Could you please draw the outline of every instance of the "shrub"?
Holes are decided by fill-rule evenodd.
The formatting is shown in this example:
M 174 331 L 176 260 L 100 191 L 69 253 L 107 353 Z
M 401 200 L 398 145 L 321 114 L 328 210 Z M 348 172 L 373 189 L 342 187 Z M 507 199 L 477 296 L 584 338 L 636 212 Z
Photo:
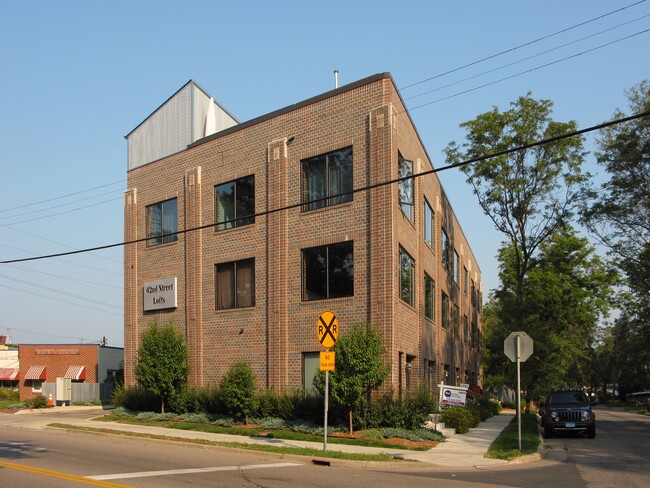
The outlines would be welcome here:
M 455 428 L 457 433 L 464 433 L 468 432 L 470 428 L 477 426 L 479 422 L 475 414 L 470 407 L 468 408 L 452 406 L 453 407 L 448 407 L 443 410 L 441 416 L 446 427 Z
M 37 408 L 35 409 L 43 408 L 47 408 L 48 406 L 46 397 L 42 395 L 40 395 L 33 398 L 28 399 L 24 402 L 27 407 L 30 408 Z
M 267 429 L 283 429 L 287 428 L 287 424 L 285 420 L 280 418 L 274 417 L 266 417 L 253 422 L 260 425 L 260 427 Z
M 113 391 L 112 400 L 113 407 L 122 407 L 134 411 L 151 411 L 158 410 L 160 405 L 160 401 L 153 393 L 138 387 L 118 387 Z
M 19 401 L 19 391 L 12 388 L 3 387 L 1 388 L 0 389 L 0 400 L 6 400 Z
M 177 416 L 178 420 L 187 422 L 198 423 L 209 423 L 210 420 L 207 414 L 201 412 L 199 413 L 184 413 Z
M 214 425 L 224 427 L 232 427 L 235 423 L 233 419 L 229 417 L 220 417 L 222 418 L 218 418 L 212 422 L 213 424 Z
M 222 379 L 219 388 L 219 395 L 228 413 L 238 418 L 244 418 L 248 424 L 248 416 L 254 412 L 256 404 L 255 392 L 256 386 L 256 382 L 249 363 L 244 360 L 233 365 Z
M 294 418 L 297 404 L 300 400 L 300 393 L 296 391 L 285 392 L 279 395 L 275 390 L 271 389 L 263 392 L 257 395 L 257 402 L 255 412 L 255 416 L 262 417 L 274 416 L 284 419 L 289 419 Z
M 416 442 L 424 440 L 429 440 L 440 441 L 444 439 L 444 436 L 439 432 L 426 429 L 419 429 L 411 430 L 396 428 L 385 427 L 385 428 L 380 429 L 381 435 L 385 438 L 398 438 L 407 439 Z

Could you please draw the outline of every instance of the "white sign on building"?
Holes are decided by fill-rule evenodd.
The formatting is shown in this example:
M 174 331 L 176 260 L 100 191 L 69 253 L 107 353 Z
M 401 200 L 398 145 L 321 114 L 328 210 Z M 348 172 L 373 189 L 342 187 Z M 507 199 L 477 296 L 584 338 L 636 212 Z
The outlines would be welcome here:
M 166 279 L 150 282 L 145 282 L 143 290 L 144 296 L 143 304 L 144 311 L 148 311 L 173 308 L 177 308 L 177 277 Z

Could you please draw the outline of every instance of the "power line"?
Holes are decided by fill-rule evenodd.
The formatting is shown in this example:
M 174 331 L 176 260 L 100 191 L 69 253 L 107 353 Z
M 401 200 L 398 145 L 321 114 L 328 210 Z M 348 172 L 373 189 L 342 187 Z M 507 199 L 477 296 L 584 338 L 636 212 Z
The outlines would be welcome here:
M 302 207 L 311 203 L 315 203 L 346 195 L 367 191 L 412 179 L 472 164 L 535 147 L 541 146 L 584 134 L 644 117 L 650 116 L 650 110 L 640 113 L 602 123 L 594 126 L 545 139 L 498 152 L 415 174 L 362 187 L 338 194 L 289 205 L 253 214 L 245 218 L 254 218 L 266 216 L 286 210 Z M 8 264 L 54 258 L 102 250 L 150 241 L 151 236 L 139 239 L 67 252 L 17 259 L 0 261 L 0 264 Z M 208 224 L 188 229 L 179 230 L 175 232 L 161 235 L 155 238 L 160 238 L 179 235 L 214 227 L 238 220 L 244 217 L 240 217 L 236 219 Z
M 645 2 L 645 0 L 641 0 L 634 3 L 612 11 L 580 23 L 533 40 L 505 50 L 500 52 L 480 59 L 450 70 L 400 88 L 401 91 L 447 75 L 497 57 L 514 51 L 568 31 L 622 11 Z
M 619 28 L 649 17 L 650 17 L 650 13 L 641 17 L 635 19 L 601 31 L 561 45 L 515 61 L 481 73 L 473 76 L 469 77 L 423 92 L 419 94 L 404 98 L 405 101 L 420 97 L 467 81 L 516 65 L 528 60 L 538 57 L 577 43 L 587 39 L 595 37 L 602 34 Z
M 104 188 L 108 186 L 126 182 L 126 179 L 122 179 L 120 180 L 98 186 L 89 189 L 83 190 L 68 194 L 39 201 L 28 204 L 22 205 L 7 209 L 0 210 L 0 213 L 2 213 L 14 210 L 33 206 L 48 202 L 57 200 L 81 194 L 98 189 Z
M 650 31 L 650 28 L 630 35 L 601 45 L 573 55 L 544 64 L 500 79 L 453 94 L 436 100 L 413 107 L 407 109 L 411 111 L 446 100 L 493 85 L 542 69 L 594 51 L 618 43 L 636 36 L 644 34 Z

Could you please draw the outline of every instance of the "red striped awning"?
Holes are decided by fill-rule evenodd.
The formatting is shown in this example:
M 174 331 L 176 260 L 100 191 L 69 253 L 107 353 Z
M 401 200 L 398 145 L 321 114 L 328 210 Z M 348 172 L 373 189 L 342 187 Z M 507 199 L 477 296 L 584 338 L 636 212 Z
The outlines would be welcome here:
M 14 381 L 18 379 L 19 368 L 0 368 L 0 381 Z
M 46 380 L 46 366 L 31 366 L 28 370 L 25 375 L 24 380 Z
M 73 380 L 86 380 L 85 370 L 85 366 L 70 366 L 67 371 L 63 377 Z

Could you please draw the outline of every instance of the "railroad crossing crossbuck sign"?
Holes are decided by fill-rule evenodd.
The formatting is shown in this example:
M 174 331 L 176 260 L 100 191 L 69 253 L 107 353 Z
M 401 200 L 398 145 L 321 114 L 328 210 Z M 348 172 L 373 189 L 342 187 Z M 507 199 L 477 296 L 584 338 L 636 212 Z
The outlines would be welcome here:
M 327 349 L 329 349 L 334 346 L 337 340 L 339 331 L 339 326 L 337 317 L 333 312 L 326 310 L 321 313 L 317 322 L 317 336 L 321 345 Z

